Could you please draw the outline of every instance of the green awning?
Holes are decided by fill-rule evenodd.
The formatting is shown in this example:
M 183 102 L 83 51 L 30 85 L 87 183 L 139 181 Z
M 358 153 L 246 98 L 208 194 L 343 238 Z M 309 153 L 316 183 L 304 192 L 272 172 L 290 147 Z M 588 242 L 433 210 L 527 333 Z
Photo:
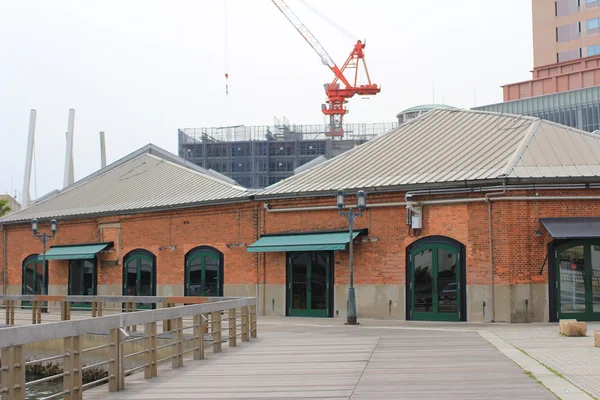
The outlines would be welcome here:
M 349 232 L 337 232 L 335 233 L 320 233 L 287 235 L 280 235 L 264 236 L 254 243 L 248 246 L 247 252 L 276 252 L 299 251 L 315 251 L 338 250 L 344 250 L 349 242 Z M 360 232 L 353 232 L 353 239 L 361 233 Z
M 74 245 L 56 246 L 52 246 L 46 253 L 46 260 L 70 260 L 89 259 L 93 259 L 97 253 L 103 250 L 112 243 L 99 243 L 97 244 Z M 42 255 L 38 255 L 38 260 L 42 260 Z

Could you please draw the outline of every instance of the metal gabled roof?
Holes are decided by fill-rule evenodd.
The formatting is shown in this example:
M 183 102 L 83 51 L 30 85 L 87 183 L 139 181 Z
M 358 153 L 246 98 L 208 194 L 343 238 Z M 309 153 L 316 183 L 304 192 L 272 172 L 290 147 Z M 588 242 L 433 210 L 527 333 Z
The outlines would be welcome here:
M 304 172 L 281 181 L 263 190 L 256 196 L 265 198 L 301 194 L 308 195 L 344 189 L 364 189 L 480 181 L 509 178 L 600 177 L 600 136 L 531 117 L 468 110 L 436 109 L 356 148 Z
M 206 170 L 161 149 L 153 145 L 148 145 L 137 151 L 60 191 L 56 194 L 25 209 L 1 219 L 0 223 L 27 221 L 36 218 L 55 218 L 124 213 L 165 208 L 175 208 L 189 205 L 239 201 L 246 200 L 248 193 L 246 189 L 213 176 Z

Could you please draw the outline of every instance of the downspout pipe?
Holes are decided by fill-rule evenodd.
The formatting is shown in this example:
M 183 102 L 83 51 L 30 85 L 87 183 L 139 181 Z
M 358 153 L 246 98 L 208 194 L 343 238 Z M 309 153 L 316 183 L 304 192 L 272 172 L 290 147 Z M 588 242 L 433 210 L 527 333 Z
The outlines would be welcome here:
M 3 295 L 7 295 L 7 232 L 6 227 L 2 224 L 0 224 L 0 231 L 2 232 L 3 240 L 3 245 L 2 243 L 3 249 Z
M 502 192 L 490 193 L 486 193 L 485 197 L 488 207 L 488 229 L 489 251 L 489 263 L 490 283 L 491 287 L 490 292 L 491 313 L 490 322 L 495 322 L 495 293 L 494 289 L 495 285 L 494 264 L 493 251 L 493 236 L 492 213 L 492 201 L 491 201 L 494 196 L 498 197 L 506 195 L 506 188 L 504 185 Z M 483 311 L 485 312 L 485 306 Z M 485 320 L 485 314 L 484 317 Z

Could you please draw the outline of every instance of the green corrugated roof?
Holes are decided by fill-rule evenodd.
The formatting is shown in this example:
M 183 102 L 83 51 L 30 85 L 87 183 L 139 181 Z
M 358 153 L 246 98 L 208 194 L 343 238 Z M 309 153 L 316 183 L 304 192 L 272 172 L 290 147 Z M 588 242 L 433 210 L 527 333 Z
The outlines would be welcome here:
M 89 259 L 93 259 L 97 253 L 103 250 L 111 244 L 109 243 L 99 243 L 97 244 L 76 245 L 62 246 L 52 246 L 46 253 L 46 260 L 68 260 Z M 37 260 L 42 260 L 42 255 L 40 255 Z
M 349 232 L 336 232 L 334 233 L 320 233 L 304 234 L 264 236 L 254 243 L 248 246 L 247 252 L 276 252 L 299 251 L 315 251 L 338 250 L 345 250 L 346 244 L 350 242 Z M 353 232 L 353 238 L 359 235 L 360 232 Z

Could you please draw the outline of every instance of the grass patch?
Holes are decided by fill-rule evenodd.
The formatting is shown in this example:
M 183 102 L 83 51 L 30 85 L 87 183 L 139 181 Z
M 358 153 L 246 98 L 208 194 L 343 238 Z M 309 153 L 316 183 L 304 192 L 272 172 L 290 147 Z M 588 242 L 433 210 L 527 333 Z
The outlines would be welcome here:
M 576 385 L 559 372 L 545 364 L 539 361 L 530 355 L 522 349 L 515 346 L 514 347 L 518 350 L 529 357 L 533 359 L 553 374 L 570 383 L 577 388 L 595 400 L 600 400 L 595 397 L 588 392 Z M 525 370 L 524 373 L 534 379 L 547 389 L 550 391 L 543 383 L 536 378 L 534 374 L 530 371 Z M 559 397 L 551 391 L 558 399 Z

